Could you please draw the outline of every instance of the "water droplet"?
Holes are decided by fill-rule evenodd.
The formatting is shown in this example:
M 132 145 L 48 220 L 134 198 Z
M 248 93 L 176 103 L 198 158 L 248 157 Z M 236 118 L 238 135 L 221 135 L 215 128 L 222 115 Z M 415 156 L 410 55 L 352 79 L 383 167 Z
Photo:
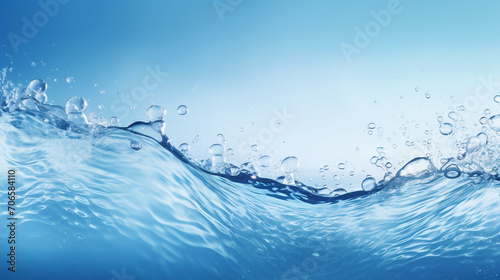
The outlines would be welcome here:
M 299 160 L 294 156 L 290 156 L 282 160 L 281 165 L 281 169 L 286 173 L 292 173 L 297 171 L 299 167 Z
M 432 98 L 431 97 L 431 94 L 429 93 L 425 93 L 425 97 L 428 99 Z
M 455 111 L 451 111 L 448 113 L 448 117 L 453 120 L 456 120 L 454 121 L 458 120 L 458 115 Z
M 325 165 L 323 168 L 325 171 L 328 170 L 329 170 L 329 165 Z
M 118 124 L 119 120 L 117 117 L 113 116 L 110 118 L 110 125 L 116 126 Z
M 417 87 L 415 87 L 415 92 L 418 92 L 419 90 L 419 88 Z
M 496 95 L 494 98 L 494 100 L 496 103 L 500 103 L 500 95 Z
M 251 146 L 251 150 L 254 152 L 258 152 L 259 150 L 259 148 L 257 144 L 255 144 Z
M 74 77 L 70 76 L 72 77 L 67 77 L 66 80 L 67 83 L 70 83 L 74 81 Z
M 48 86 L 47 85 L 45 81 L 41 79 L 34 79 L 28 84 L 27 88 L 35 93 L 41 92 L 45 92 Z
M 338 165 L 338 169 L 343 170 L 346 168 L 346 167 L 345 163 L 339 163 Z
M 226 142 L 225 136 L 222 134 L 217 134 L 217 141 L 222 144 L 225 144 Z
M 443 122 L 443 117 L 442 116 L 438 116 L 437 120 L 439 123 Z
M 453 125 L 452 125 L 449 123 L 441 123 L 439 129 L 441 134 L 444 135 L 450 135 L 453 131 Z
M 388 162 L 385 164 L 386 168 L 392 168 L 392 163 L 390 162 Z
M 376 128 L 376 124 L 374 122 L 370 122 L 372 123 L 367 124 L 367 128 L 370 129 L 375 129 Z
M 354 174 L 354 171 L 352 171 L 348 174 L 351 176 L 354 176 L 355 172 Z
M 143 143 L 134 140 L 130 142 L 130 147 L 135 150 L 136 150 L 136 151 L 141 149 L 143 145 L 141 144 Z
M 167 112 L 166 111 L 166 110 L 157 105 L 153 105 L 148 108 L 146 113 L 148 118 L 151 122 L 159 121 L 163 121 Z
M 363 180 L 361 185 L 363 190 L 366 191 L 370 191 L 374 189 L 377 185 L 376 180 L 372 177 L 368 177 Z
M 105 94 L 105 90 L 101 90 L 100 93 L 101 94 Z
M 258 160 L 258 164 L 262 167 L 269 167 L 271 163 L 271 158 L 268 156 L 266 155 L 261 156 Z
M 84 98 L 80 97 L 72 97 L 67 101 L 65 110 L 67 114 L 76 113 L 81 113 L 87 106 L 87 102 Z
M 459 168 L 456 164 L 450 164 L 444 171 L 444 175 L 446 178 L 453 179 L 459 177 L 461 174 L 461 172 Z
M 226 156 L 233 156 L 234 154 L 234 150 L 231 148 L 230 148 L 226 150 Z
M 373 135 L 373 130 L 369 130 L 368 133 L 369 135 Z
M 222 145 L 218 144 L 214 144 L 210 147 L 209 151 L 210 155 L 214 156 L 215 155 L 222 155 L 224 151 L 224 149 Z
M 500 115 L 495 115 L 491 117 L 490 117 L 488 121 L 488 126 L 489 124 L 490 128 L 496 132 L 500 132 Z
M 179 145 L 179 150 L 182 154 L 186 155 L 190 150 L 190 148 L 189 144 L 185 143 L 183 143 Z
M 188 107 L 184 105 L 180 105 L 179 107 L 178 105 L 177 111 L 179 115 L 186 115 L 189 111 Z

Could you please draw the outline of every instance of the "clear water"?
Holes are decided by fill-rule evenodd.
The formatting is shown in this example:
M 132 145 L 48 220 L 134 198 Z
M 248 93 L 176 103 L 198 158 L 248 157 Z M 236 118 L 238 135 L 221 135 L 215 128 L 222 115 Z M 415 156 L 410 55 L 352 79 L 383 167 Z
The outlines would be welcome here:
M 446 158 L 431 155 L 427 158 L 414 158 L 396 172 L 390 172 L 387 159 L 381 157 L 371 158 L 374 165 L 382 165 L 386 175 L 380 180 L 370 177 L 364 180 L 358 190 L 313 186 L 297 179 L 300 162 L 293 155 L 283 160 L 279 170 L 264 177 L 261 168 L 269 166 L 266 155 L 238 166 L 232 163 L 224 146 L 225 138 L 221 134 L 209 150 L 210 158 L 200 160 L 190 152 L 189 144 L 174 146 L 164 132 L 168 124 L 163 122 L 165 112 L 160 106 L 152 106 L 146 113 L 151 122 L 137 122 L 127 127 L 114 126 L 115 122 L 89 118 L 85 113 L 86 101 L 78 97 L 70 98 L 65 107 L 44 104 L 46 85 L 35 80 L 25 89 L 6 81 L 4 76 L 0 116 L 0 161 L 4 177 L 9 167 L 17 171 L 19 222 L 18 271 L 14 277 L 5 269 L 0 270 L 3 279 L 500 279 L 500 207 L 498 167 L 497 115 L 489 115 L 481 132 L 457 143 L 457 157 Z M 6 242 L 1 242 L 1 252 L 7 251 Z M 178 113 L 183 116 L 188 111 L 183 106 Z M 8 204 L 2 199 L 0 205 L 3 211 Z M 448 130 L 440 131 L 444 135 L 452 133 Z M 325 165 L 320 171 L 330 170 Z

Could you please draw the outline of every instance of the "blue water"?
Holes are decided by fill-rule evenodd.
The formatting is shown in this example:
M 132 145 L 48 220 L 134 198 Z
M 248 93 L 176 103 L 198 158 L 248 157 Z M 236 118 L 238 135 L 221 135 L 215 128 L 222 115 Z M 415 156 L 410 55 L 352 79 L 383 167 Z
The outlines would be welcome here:
M 42 104 L 35 99 L 26 98 L 20 91 L 4 91 L 0 120 L 0 157 L 2 179 L 10 168 L 16 170 L 18 191 L 18 261 L 16 274 L 9 272 L 5 263 L 6 241 L 1 242 L 1 279 L 327 279 L 500 279 L 500 203 L 498 175 L 493 172 L 472 171 L 470 164 L 460 165 L 461 175 L 457 178 L 446 172 L 447 162 L 439 169 L 427 158 L 415 158 L 387 180 L 379 182 L 373 190 L 323 195 L 314 188 L 297 181 L 283 184 L 283 178 L 261 178 L 243 169 L 235 176 L 217 172 L 187 158 L 171 144 L 167 135 L 161 133 L 162 122 L 134 124 L 128 127 L 121 127 L 74 123 L 63 107 Z M 2 218 L 6 216 L 6 194 L 2 189 Z M 487 159 L 490 165 L 499 162 L 490 155 Z M 131 142 L 142 144 L 139 149 L 131 149 Z M 469 150 L 470 155 L 482 147 L 478 146 Z

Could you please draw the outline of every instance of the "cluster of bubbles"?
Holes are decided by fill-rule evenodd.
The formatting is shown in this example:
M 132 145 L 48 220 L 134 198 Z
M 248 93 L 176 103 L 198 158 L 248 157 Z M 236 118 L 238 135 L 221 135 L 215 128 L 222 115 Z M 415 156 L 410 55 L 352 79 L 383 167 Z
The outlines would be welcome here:
M 384 174 L 384 178 L 378 182 L 372 175 L 366 175 L 361 184 L 361 189 L 368 192 L 376 190 L 395 178 L 424 178 L 433 174 L 442 173 L 444 177 L 451 179 L 458 178 L 466 174 L 476 182 L 480 182 L 485 174 L 498 178 L 498 169 L 496 165 L 496 159 L 500 157 L 500 141 L 497 137 L 500 133 L 500 114 L 492 115 L 490 110 L 486 109 L 478 124 L 481 128 L 481 132 L 472 136 L 468 135 L 454 144 L 458 150 L 456 156 L 440 159 L 441 168 L 436 168 L 432 161 L 432 155 L 428 154 L 426 158 L 416 158 L 405 165 L 394 175 L 392 171 L 394 167 L 385 155 L 384 147 L 377 148 L 378 155 L 372 157 L 369 162 L 382 170 Z M 217 143 L 212 144 L 208 150 L 209 158 L 199 161 L 195 159 L 191 153 L 191 146 L 187 143 L 183 143 L 178 146 L 178 150 L 193 163 L 208 171 L 216 173 L 237 176 L 242 173 L 251 175 L 254 179 L 258 177 L 265 171 L 284 184 L 289 185 L 297 185 L 300 162 L 296 156 L 288 156 L 274 165 L 270 155 L 261 154 L 259 146 L 255 144 L 250 147 L 252 156 L 247 161 L 237 165 L 228 160 L 234 155 L 234 150 L 226 147 L 226 140 L 223 134 L 217 134 Z M 39 109 L 46 105 L 47 99 L 46 91 L 48 87 L 46 82 L 40 79 L 34 79 L 23 89 L 10 97 L 2 96 L 0 104 L 4 107 L 14 103 L 21 109 Z M 85 113 L 87 102 L 84 98 L 75 96 L 67 101 L 63 110 L 66 120 L 79 125 L 86 125 L 90 122 Z M 465 130 L 465 126 L 456 111 L 450 111 L 447 116 L 451 120 L 446 122 L 442 116 L 438 116 L 439 131 L 442 136 L 453 136 L 457 138 L 457 130 Z M 164 135 L 166 112 L 161 106 L 152 105 L 147 109 L 146 114 L 152 128 Z M 315 191 L 318 195 L 329 196 L 335 196 L 347 193 L 345 189 L 340 187 L 340 177 L 336 175 L 332 177 L 336 183 L 335 189 L 329 189 L 326 184 L 322 186 L 316 185 Z M 133 139 L 130 143 L 130 148 L 135 151 L 139 151 L 144 145 L 140 142 Z M 177 112 L 180 117 L 188 114 L 189 110 L 186 105 L 178 105 Z M 366 126 L 370 135 L 377 131 L 375 122 L 370 122 Z M 116 126 L 120 120 L 113 116 L 104 126 Z M 325 181 L 325 172 L 331 169 L 328 164 L 318 169 Z M 343 171 L 347 168 L 346 162 L 341 162 L 337 164 L 338 170 Z M 500 94 L 492 98 L 496 103 L 500 103 Z M 414 146 L 415 141 L 406 141 L 406 146 Z M 354 171 L 350 170 L 349 175 L 354 177 Z M 429 145 L 432 141 L 428 140 L 423 141 Z M 464 110 L 457 106 L 457 111 Z

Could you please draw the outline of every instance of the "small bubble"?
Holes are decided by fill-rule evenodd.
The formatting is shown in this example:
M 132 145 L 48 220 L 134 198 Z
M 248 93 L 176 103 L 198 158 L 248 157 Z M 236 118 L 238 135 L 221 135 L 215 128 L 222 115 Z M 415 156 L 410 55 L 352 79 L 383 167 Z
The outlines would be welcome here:
M 269 156 L 265 155 L 261 156 L 258 160 L 258 164 L 262 167 L 269 167 L 271 164 L 271 158 Z
M 369 135 L 373 135 L 373 130 L 369 130 L 368 133 Z
M 117 125 L 119 121 L 119 119 L 117 117 L 113 116 L 110 118 L 110 125 Z
M 441 134 L 447 136 L 445 135 L 450 135 L 453 131 L 453 125 L 452 125 L 449 123 L 441 123 L 439 129 Z
M 450 164 L 444 171 L 444 175 L 446 178 L 453 179 L 459 177 L 461 174 L 461 172 L 459 168 L 456 164 Z
M 374 122 L 370 122 L 372 123 L 367 124 L 367 128 L 370 129 L 375 129 L 376 128 L 376 124 Z
M 233 156 L 234 154 L 234 150 L 232 148 L 228 148 L 226 151 L 226 156 Z
M 179 145 L 179 151 L 185 155 L 190 151 L 190 147 L 189 144 L 185 143 L 183 143 Z
M 141 144 L 143 143 L 134 140 L 130 142 L 130 147 L 135 150 L 136 150 L 136 151 L 141 149 L 143 145 Z
M 255 144 L 251 146 L 251 150 L 254 152 L 258 152 L 259 150 L 259 146 L 256 144 Z
M 442 116 L 438 116 L 437 120 L 439 123 L 443 122 L 443 117 Z
M 346 167 L 345 163 L 339 163 L 338 165 L 338 169 L 343 170 L 346 168 Z
M 494 100 L 496 103 L 500 103 L 500 95 L 496 95 L 494 98 Z
M 178 105 L 177 111 L 179 115 L 186 115 L 189 111 L 188 107 L 184 105 L 180 105 L 179 107 Z
M 226 140 L 224 135 L 222 134 L 217 134 L 217 139 L 219 143 L 224 144 L 226 143 Z
M 416 86 L 414 90 L 416 91 L 414 92 L 416 92 L 420 91 L 419 90 L 418 86 L 417 88 Z
M 451 111 L 448 113 L 448 117 L 453 120 L 456 120 L 454 121 L 458 120 L 458 115 L 455 111 Z

